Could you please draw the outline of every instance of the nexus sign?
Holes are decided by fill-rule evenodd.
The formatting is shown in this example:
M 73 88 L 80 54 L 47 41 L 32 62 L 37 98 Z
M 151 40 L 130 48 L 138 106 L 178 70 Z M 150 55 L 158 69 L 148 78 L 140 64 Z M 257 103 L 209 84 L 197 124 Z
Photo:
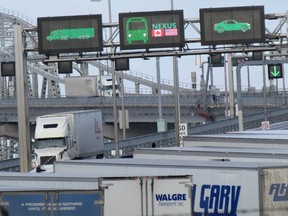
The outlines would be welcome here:
M 234 44 L 243 44 L 260 43 L 265 42 L 265 33 L 264 10 L 264 6 L 253 6 L 249 7 L 238 7 L 218 8 L 214 8 L 200 9 L 200 16 L 201 38 L 201 44 L 204 45 Z
M 38 18 L 38 30 L 39 52 L 41 54 L 57 54 L 61 53 L 84 52 L 103 51 L 102 26 L 102 20 L 101 15 L 86 15 L 84 16 L 76 16 L 54 17 L 50 17 Z
M 120 13 L 119 16 L 120 40 L 120 47 L 122 50 L 135 49 L 163 48 L 166 47 L 180 47 L 184 46 L 184 37 L 183 10 L 176 10 L 174 11 L 166 11 L 148 12 L 126 13 Z

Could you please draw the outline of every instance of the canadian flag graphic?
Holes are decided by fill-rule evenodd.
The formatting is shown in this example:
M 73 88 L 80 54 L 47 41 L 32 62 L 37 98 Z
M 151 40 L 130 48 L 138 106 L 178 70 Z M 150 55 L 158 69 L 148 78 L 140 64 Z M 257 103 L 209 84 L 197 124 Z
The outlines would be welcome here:
M 152 37 L 162 37 L 166 34 L 164 34 L 164 29 L 153 29 L 152 32 Z

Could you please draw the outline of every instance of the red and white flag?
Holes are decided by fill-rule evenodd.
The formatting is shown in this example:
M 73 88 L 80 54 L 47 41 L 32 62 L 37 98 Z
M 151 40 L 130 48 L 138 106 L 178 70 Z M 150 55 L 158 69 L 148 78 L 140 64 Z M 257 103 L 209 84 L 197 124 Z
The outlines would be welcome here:
M 152 37 L 163 37 L 164 35 L 164 29 L 153 29 L 152 32 Z
M 178 32 L 176 28 L 172 28 L 174 29 L 165 29 L 165 36 L 177 36 L 178 34 Z

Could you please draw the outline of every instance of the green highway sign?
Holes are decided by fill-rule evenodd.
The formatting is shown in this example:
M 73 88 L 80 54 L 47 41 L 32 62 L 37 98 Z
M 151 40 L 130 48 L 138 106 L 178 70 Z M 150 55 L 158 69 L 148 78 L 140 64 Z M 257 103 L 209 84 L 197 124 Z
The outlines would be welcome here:
M 268 64 L 268 78 L 270 79 L 274 79 L 283 78 L 283 73 L 282 64 Z
M 250 6 L 246 7 L 235 7 L 213 8 L 206 8 L 200 9 L 201 44 L 204 45 L 210 45 L 233 44 L 242 44 L 261 43 L 265 42 L 265 27 L 264 6 Z
M 39 53 L 42 54 L 60 54 L 58 53 L 88 52 L 103 51 L 102 22 L 102 15 L 84 15 L 74 16 L 52 17 L 42 17 L 38 18 L 37 22 L 38 28 L 38 37 Z
M 184 25 L 183 10 L 172 10 L 167 11 L 152 11 L 146 12 L 124 13 L 119 13 L 119 24 L 120 46 L 121 50 L 142 49 L 158 48 L 173 47 L 182 47 L 185 45 L 184 32 Z
M 222 33 L 226 31 L 239 31 L 246 32 L 246 31 L 251 29 L 251 24 L 247 23 L 244 23 L 238 22 L 234 20 L 226 20 L 215 24 L 214 27 L 214 31 L 219 32 L 217 33 Z

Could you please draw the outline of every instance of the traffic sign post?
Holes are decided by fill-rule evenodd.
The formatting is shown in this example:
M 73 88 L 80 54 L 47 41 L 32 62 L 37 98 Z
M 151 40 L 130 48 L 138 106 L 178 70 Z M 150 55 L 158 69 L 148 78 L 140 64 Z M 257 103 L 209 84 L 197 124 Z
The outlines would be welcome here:
M 180 122 L 179 127 L 180 136 L 188 136 L 188 124 L 186 123 L 181 123 Z
M 132 13 L 119 13 L 119 24 L 120 46 L 121 50 L 138 49 L 162 48 L 169 47 L 182 47 L 185 45 L 184 30 L 184 25 L 183 10 L 172 10 L 167 11 L 140 12 Z
M 262 130 L 269 130 L 270 128 L 270 122 L 268 121 L 263 121 L 262 120 L 261 125 Z
M 180 123 L 179 126 L 179 141 L 182 146 L 183 146 L 184 141 L 183 137 L 186 136 L 188 136 L 188 124 L 186 123 Z
M 268 64 L 268 78 L 271 79 L 276 79 L 283 78 L 283 73 L 282 64 L 278 63 L 280 64 Z

